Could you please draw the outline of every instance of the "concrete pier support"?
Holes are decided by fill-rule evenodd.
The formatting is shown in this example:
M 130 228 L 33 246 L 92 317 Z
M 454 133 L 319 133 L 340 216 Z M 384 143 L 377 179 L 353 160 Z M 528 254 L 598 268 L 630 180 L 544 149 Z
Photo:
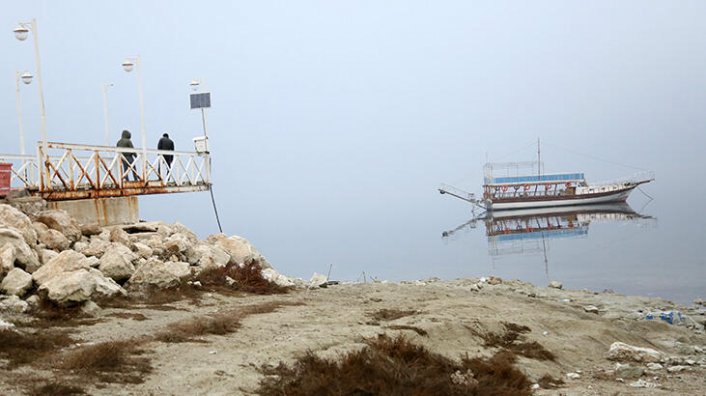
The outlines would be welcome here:
M 127 197 L 103 198 L 86 199 L 66 201 L 49 201 L 47 206 L 51 209 L 58 209 L 65 210 L 81 224 L 97 224 L 102 226 L 137 223 L 139 220 L 139 208 L 137 195 Z

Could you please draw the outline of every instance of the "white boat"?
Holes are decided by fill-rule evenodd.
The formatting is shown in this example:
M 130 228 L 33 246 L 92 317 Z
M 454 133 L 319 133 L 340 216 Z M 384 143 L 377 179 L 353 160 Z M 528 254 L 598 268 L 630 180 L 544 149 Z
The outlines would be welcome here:
M 588 184 L 583 173 L 571 173 L 520 175 L 507 175 L 508 170 L 518 171 L 522 166 L 533 163 L 504 163 L 500 164 L 486 164 L 485 169 L 482 204 L 488 210 L 496 210 L 519 209 L 596 204 L 618 202 L 625 202 L 632 191 L 640 185 L 654 180 L 653 174 L 645 172 L 615 181 L 596 184 Z M 501 176 L 497 176 L 498 170 L 503 170 Z

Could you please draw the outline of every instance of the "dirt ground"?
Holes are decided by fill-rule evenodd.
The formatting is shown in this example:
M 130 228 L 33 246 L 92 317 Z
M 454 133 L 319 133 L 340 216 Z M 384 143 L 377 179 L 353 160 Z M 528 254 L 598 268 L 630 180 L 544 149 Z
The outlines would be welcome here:
M 540 288 L 514 281 L 493 285 L 485 283 L 476 291 L 477 280 L 461 280 L 399 283 L 343 284 L 309 290 L 299 290 L 282 295 L 254 296 L 226 296 L 215 293 L 206 294 L 197 305 L 189 299 L 170 304 L 171 310 L 158 307 L 105 308 L 94 314 L 99 320 L 72 328 L 72 337 L 82 345 L 120 340 L 149 339 L 172 323 L 229 312 L 269 302 L 286 304 L 271 312 L 253 314 L 243 317 L 240 328 L 230 334 L 199 337 L 194 342 L 168 343 L 152 340 L 143 345 L 153 370 L 142 375 L 143 383 L 111 383 L 89 380 L 79 375 L 65 378 L 93 395 L 252 395 L 262 377 L 258 367 L 292 361 L 309 350 L 320 356 L 333 358 L 342 353 L 362 348 L 366 339 L 382 334 L 394 335 L 401 334 L 435 352 L 456 359 L 462 356 L 490 356 L 495 350 L 485 346 L 477 332 L 499 331 L 505 322 L 525 326 L 532 330 L 524 335 L 528 341 L 536 341 L 558 357 L 553 361 L 541 361 L 520 357 L 516 365 L 534 381 L 546 374 L 565 381 L 559 389 L 536 389 L 535 395 L 706 395 L 706 334 L 682 325 L 671 325 L 661 321 L 643 320 L 646 310 L 673 309 L 673 304 L 662 300 L 613 294 Z M 612 373 L 616 363 L 605 358 L 610 346 L 615 341 L 655 349 L 673 358 L 660 369 L 650 370 L 642 363 L 632 363 L 646 370 L 640 380 L 657 386 L 648 388 L 630 386 L 638 379 L 619 379 Z M 56 371 L 25 364 L 17 368 L 0 368 L 0 395 L 26 395 L 28 382 L 42 382 L 58 376 Z M 389 320 L 379 313 L 399 311 L 407 315 Z M 680 371 L 666 371 L 675 362 L 682 362 Z M 568 379 L 566 373 L 578 373 L 577 379 Z

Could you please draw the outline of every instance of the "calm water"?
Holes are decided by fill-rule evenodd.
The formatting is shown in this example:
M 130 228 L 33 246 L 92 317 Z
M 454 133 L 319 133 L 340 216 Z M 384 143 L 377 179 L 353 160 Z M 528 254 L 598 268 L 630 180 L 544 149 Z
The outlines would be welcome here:
M 678 203 L 669 193 L 680 189 L 680 180 L 664 181 L 659 180 L 642 188 L 655 198 L 651 200 L 637 190 L 631 194 L 628 208 L 619 207 L 592 213 L 533 214 L 528 220 L 513 218 L 491 221 L 480 220 L 468 223 L 473 217 L 469 204 L 439 193 L 432 186 L 418 194 L 407 194 L 403 200 L 396 192 L 378 191 L 378 196 L 366 193 L 345 203 L 322 198 L 314 204 L 292 198 L 287 205 L 264 205 L 254 202 L 251 210 L 245 205 L 221 205 L 221 216 L 227 233 L 242 235 L 251 240 L 282 273 L 307 279 L 315 272 L 326 274 L 331 266 L 331 278 L 341 280 L 383 279 L 396 281 L 437 277 L 444 279 L 493 275 L 509 279 L 519 279 L 543 286 L 551 280 L 559 280 L 568 288 L 597 290 L 611 289 L 618 293 L 658 296 L 684 303 L 706 296 L 706 260 L 702 248 L 706 240 L 706 211 L 701 204 L 701 194 L 678 193 Z M 183 222 L 203 236 L 215 232 L 208 194 L 200 194 L 194 210 L 174 212 L 173 208 L 184 196 L 176 193 L 176 197 L 143 198 L 143 216 Z M 533 230 L 521 232 L 529 224 Z

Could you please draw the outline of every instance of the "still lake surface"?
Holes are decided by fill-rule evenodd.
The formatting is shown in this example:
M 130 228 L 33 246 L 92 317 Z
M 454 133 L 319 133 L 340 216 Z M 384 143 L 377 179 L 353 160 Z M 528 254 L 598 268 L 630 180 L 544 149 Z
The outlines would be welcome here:
M 706 261 L 703 250 L 706 239 L 705 211 L 698 203 L 685 201 L 680 205 L 657 198 L 651 200 L 635 189 L 626 206 L 582 208 L 575 212 L 535 214 L 525 217 L 474 221 L 470 206 L 462 201 L 437 194 L 433 206 L 411 210 L 405 205 L 398 209 L 391 205 L 384 215 L 373 215 L 331 227 L 335 220 L 314 220 L 319 226 L 303 228 L 320 232 L 291 234 L 285 246 L 267 242 L 268 249 L 261 248 L 280 271 L 307 278 L 315 271 L 326 274 L 331 264 L 331 278 L 362 281 L 364 277 L 397 281 L 435 277 L 450 279 L 462 277 L 498 276 L 504 279 L 518 279 L 542 286 L 553 280 L 561 281 L 566 288 L 600 291 L 608 289 L 619 293 L 661 297 L 685 304 L 706 296 Z M 654 186 L 642 187 L 651 195 L 656 195 Z M 296 256 L 312 258 L 297 262 Z M 307 247 L 297 253 L 297 245 Z
M 529 219 L 479 220 L 468 223 L 473 217 L 470 204 L 437 192 L 434 185 L 403 196 L 378 189 L 379 196 L 373 196 L 367 190 L 344 204 L 334 199 L 320 199 L 314 204 L 306 201 L 316 199 L 308 196 L 298 201 L 294 195 L 286 205 L 266 205 L 261 202 L 265 193 L 253 192 L 251 205 L 223 205 L 221 215 L 226 233 L 241 235 L 250 240 L 279 271 L 287 275 L 309 279 L 314 272 L 325 274 L 330 270 L 332 280 L 421 280 L 434 277 L 449 279 L 465 277 L 498 276 L 504 279 L 518 279 L 543 286 L 556 279 L 567 288 L 600 291 L 608 289 L 618 293 L 662 297 L 680 303 L 689 303 L 698 298 L 706 298 L 706 209 L 703 205 L 704 188 L 694 184 L 686 190 L 682 179 L 660 179 L 658 174 L 657 180 L 641 187 L 652 199 L 635 189 L 628 200 L 629 208 L 545 215 L 531 215 Z M 193 211 L 172 211 L 185 197 L 176 193 L 176 197 L 143 198 L 143 214 L 148 218 L 183 222 L 203 237 L 214 232 L 209 194 L 200 194 Z M 245 193 L 236 200 L 247 200 Z

